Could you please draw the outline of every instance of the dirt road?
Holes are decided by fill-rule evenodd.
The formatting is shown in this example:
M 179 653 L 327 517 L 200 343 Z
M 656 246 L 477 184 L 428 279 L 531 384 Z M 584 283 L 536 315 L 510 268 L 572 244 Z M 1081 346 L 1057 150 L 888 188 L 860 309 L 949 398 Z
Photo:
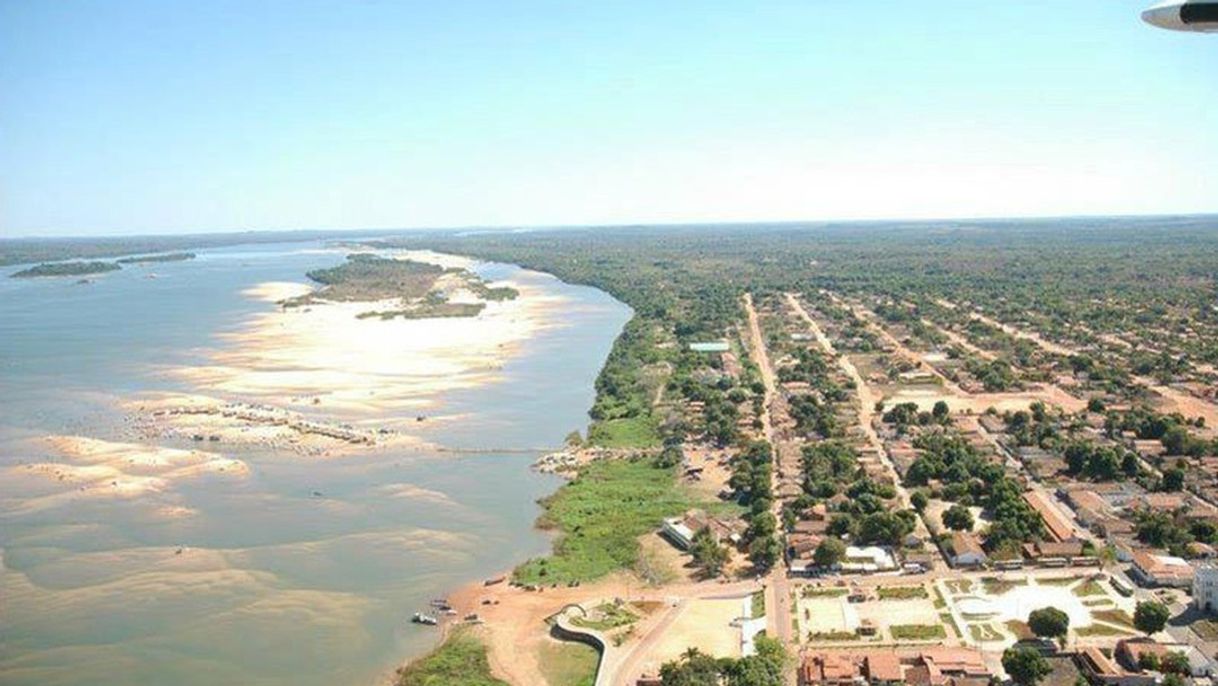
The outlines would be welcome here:
M 762 417 L 764 435 L 773 447 L 775 462 L 778 458 L 779 448 L 773 426 L 771 412 L 776 394 L 776 377 L 767 350 L 751 294 L 746 294 L 743 300 L 748 319 L 750 351 L 760 370 L 765 390 Z M 786 645 L 791 646 L 790 599 L 789 584 L 785 563 L 779 562 L 770 573 L 766 590 L 768 633 L 778 638 Z M 774 515 L 781 522 L 781 500 L 774 497 Z M 778 468 L 772 471 L 772 486 L 776 493 L 778 486 Z

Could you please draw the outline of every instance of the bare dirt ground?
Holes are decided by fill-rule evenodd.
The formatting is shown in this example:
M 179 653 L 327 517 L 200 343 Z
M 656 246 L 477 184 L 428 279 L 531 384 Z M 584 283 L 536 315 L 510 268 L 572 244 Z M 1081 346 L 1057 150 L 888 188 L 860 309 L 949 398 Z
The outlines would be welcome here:
M 738 598 L 728 599 L 699 599 L 686 602 L 678 611 L 677 617 L 662 634 L 661 638 L 639 663 L 645 673 L 657 673 L 662 663 L 676 659 L 688 648 L 693 647 L 715 657 L 737 657 L 741 655 L 740 632 L 731 626 L 732 621 L 741 616 L 742 601 Z

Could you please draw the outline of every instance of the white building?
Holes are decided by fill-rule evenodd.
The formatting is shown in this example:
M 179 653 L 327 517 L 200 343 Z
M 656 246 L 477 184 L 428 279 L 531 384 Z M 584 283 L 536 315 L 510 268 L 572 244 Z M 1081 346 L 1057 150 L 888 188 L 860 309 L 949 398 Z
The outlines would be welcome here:
M 1213 613 L 1218 611 L 1218 565 L 1210 564 L 1199 565 L 1195 570 L 1192 585 L 1192 594 L 1194 606 L 1200 611 Z
M 842 572 L 863 573 L 870 573 L 895 570 L 898 568 L 895 558 L 888 549 L 877 546 L 858 547 L 854 546 L 847 546 L 844 560 L 837 566 Z

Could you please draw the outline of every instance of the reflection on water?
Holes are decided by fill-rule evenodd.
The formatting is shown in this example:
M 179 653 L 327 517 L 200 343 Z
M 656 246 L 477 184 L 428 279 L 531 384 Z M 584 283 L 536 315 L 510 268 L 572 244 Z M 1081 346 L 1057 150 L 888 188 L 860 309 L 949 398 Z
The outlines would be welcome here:
M 343 256 L 314 243 L 204 251 L 194 261 L 131 266 L 78 285 L 75 279 L 9 279 L 0 273 L 0 539 L 4 563 L 0 585 L 0 682 L 7 684 L 218 684 L 320 684 L 372 682 L 432 643 L 433 631 L 405 623 L 409 614 L 459 583 L 489 575 L 546 548 L 546 538 L 531 529 L 536 499 L 557 487 L 553 479 L 527 470 L 535 454 L 508 451 L 557 445 L 570 430 L 582 426 L 592 399 L 592 381 L 629 310 L 600 292 L 499 264 L 478 267 L 487 277 L 520 280 L 566 302 L 552 322 L 535 333 L 489 385 L 441 392 L 432 411 L 460 419 L 419 424 L 421 437 L 445 447 L 500 449 L 501 454 L 375 449 L 344 458 L 318 459 L 265 448 L 208 445 L 203 448 L 246 463 L 248 476 L 215 471 L 169 480 L 158 453 L 119 466 L 150 487 L 138 493 L 73 498 L 30 509 L 36 499 L 73 490 L 75 474 L 36 473 L 39 465 L 62 463 L 65 438 L 49 442 L 46 436 L 77 436 L 111 442 L 140 442 L 120 404 L 148 391 L 193 392 L 185 380 L 164 370 L 201 363 L 247 320 L 274 305 L 241 296 L 242 291 L 269 281 L 299 281 L 306 270 L 337 264 Z M 95 470 L 114 465 L 91 453 L 83 468 Z M 161 447 L 196 449 L 197 445 L 160 441 Z M 108 457 L 110 443 L 87 443 Z

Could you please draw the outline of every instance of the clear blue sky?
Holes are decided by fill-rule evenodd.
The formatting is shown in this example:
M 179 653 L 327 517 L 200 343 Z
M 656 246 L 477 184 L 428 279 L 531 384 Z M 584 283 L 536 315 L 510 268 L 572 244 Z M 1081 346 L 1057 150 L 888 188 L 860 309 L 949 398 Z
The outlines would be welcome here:
M 1138 15 L 1150 0 L 900 1 L 683 2 L 339 1 L 0 0 L 0 235 L 136 233 L 247 229 L 562 224 L 848 218 L 1056 215 L 1218 211 L 1218 36 L 1168 33 L 1142 24 Z

